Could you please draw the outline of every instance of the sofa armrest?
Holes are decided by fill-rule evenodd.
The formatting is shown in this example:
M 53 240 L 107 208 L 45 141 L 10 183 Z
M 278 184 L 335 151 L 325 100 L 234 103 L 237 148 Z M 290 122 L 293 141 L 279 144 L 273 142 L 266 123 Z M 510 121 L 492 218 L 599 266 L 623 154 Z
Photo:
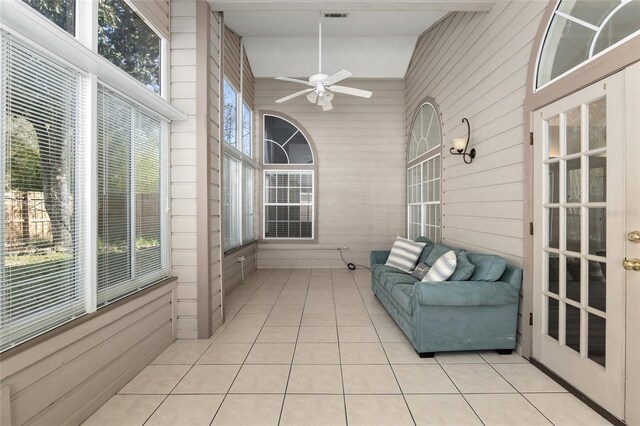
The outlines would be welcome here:
M 386 250 L 380 250 L 378 251 L 371 251 L 370 256 L 370 266 L 372 266 L 376 264 L 384 264 L 387 260 L 390 253 L 390 251 Z
M 493 282 L 479 281 L 447 281 L 442 283 L 422 282 L 417 282 L 414 287 L 414 296 L 415 302 L 421 305 L 442 306 L 477 306 L 500 305 L 519 303 L 519 294 L 518 290 L 508 283 L 500 281 Z

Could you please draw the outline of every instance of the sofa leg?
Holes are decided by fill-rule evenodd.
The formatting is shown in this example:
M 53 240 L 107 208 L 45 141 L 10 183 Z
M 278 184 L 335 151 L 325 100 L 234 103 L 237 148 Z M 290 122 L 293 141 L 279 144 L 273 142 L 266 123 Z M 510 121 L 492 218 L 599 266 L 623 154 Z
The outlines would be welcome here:
M 500 355 L 508 355 L 512 354 L 512 349 L 499 349 L 495 351 Z
M 420 358 L 433 358 L 435 353 L 433 352 L 423 352 L 418 354 Z

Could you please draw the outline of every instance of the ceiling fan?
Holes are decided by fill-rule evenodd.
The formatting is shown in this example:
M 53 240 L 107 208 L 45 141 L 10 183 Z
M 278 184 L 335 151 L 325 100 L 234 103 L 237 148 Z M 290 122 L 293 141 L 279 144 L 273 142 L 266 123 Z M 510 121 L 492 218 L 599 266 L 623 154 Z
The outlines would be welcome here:
M 322 62 L 322 12 L 320 12 L 319 23 L 319 69 L 317 74 L 310 76 L 308 81 L 285 77 L 276 77 L 277 80 L 293 82 L 307 85 L 312 87 L 292 94 L 275 101 L 277 103 L 282 103 L 299 96 L 306 94 L 309 101 L 322 107 L 323 111 L 330 111 L 333 107 L 331 102 L 334 97 L 334 92 L 366 98 L 373 96 L 371 91 L 336 85 L 335 84 L 353 75 L 349 71 L 341 70 L 331 75 L 323 74 L 321 70 Z

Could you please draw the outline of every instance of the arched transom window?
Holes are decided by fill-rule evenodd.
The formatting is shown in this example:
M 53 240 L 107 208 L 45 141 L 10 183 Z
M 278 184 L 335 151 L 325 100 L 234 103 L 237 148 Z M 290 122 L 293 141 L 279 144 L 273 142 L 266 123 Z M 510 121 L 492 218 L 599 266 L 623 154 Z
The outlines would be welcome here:
M 631 37 L 640 34 L 640 0 L 560 0 L 550 23 L 541 51 L 538 66 L 536 84 L 537 89 L 569 72 L 597 55 Z
M 409 238 L 414 239 L 420 236 L 425 236 L 434 241 L 441 241 L 441 163 L 442 137 L 439 113 L 434 103 L 424 102 L 418 110 L 415 116 L 408 144 L 407 189 L 407 234 Z

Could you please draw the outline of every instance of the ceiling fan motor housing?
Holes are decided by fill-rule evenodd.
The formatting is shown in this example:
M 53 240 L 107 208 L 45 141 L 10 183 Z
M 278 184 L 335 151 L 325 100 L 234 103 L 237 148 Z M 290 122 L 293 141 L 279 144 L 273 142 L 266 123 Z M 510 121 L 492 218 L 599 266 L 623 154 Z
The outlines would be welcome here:
M 321 84 L 330 76 L 325 74 L 319 73 L 320 74 L 315 74 L 310 77 L 309 79 L 309 83 L 315 85 Z

